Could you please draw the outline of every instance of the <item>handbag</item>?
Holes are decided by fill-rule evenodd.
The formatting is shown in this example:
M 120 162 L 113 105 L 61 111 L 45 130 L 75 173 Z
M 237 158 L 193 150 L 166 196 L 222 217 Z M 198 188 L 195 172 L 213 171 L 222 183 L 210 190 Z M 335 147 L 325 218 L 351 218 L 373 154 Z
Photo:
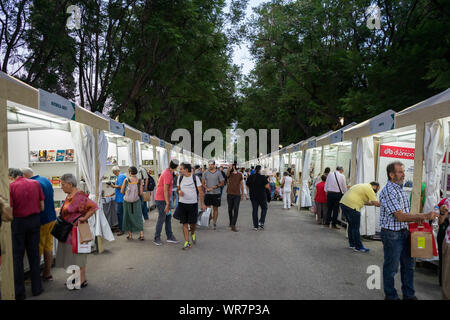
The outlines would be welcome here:
M 145 202 L 147 202 L 151 200 L 151 192 L 143 192 L 142 196 L 142 200 Z
M 72 233 L 73 224 L 65 220 L 60 216 L 58 216 L 56 220 L 55 224 L 51 232 L 51 235 L 55 237 L 58 241 L 65 242 L 69 235 L 71 231 Z M 74 221 L 75 222 L 82 216 L 78 216 Z
M 180 206 L 178 206 L 175 210 L 175 212 L 173 214 L 173 218 L 177 220 L 180 220 L 180 215 L 179 210 Z

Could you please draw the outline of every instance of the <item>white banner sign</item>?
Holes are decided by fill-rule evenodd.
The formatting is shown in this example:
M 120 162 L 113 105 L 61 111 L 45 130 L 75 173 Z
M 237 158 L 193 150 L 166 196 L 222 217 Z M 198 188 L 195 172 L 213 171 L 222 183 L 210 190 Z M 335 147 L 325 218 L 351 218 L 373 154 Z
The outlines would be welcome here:
M 381 114 L 373 119 L 370 120 L 370 134 L 374 134 L 394 129 L 395 121 L 395 112 L 391 110 L 389 110 Z
M 340 130 L 334 133 L 330 136 L 330 140 L 331 144 L 338 143 L 338 142 L 342 142 L 343 138 L 343 135 L 342 130 Z
M 50 93 L 44 90 L 39 89 L 39 110 L 40 110 L 62 117 L 66 118 L 70 120 L 75 120 L 75 103 L 72 102 L 56 94 Z
M 141 140 L 146 143 L 150 144 L 150 135 L 146 133 L 141 133 Z
M 125 135 L 125 125 L 114 120 L 110 119 L 110 129 L 109 131 L 116 134 L 123 136 Z

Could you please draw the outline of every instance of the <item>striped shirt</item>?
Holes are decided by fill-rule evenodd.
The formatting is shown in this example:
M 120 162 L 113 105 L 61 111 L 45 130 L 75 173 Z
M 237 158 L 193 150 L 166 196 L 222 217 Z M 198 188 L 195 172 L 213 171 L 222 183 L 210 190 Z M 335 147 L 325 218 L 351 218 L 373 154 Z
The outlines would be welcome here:
M 410 213 L 410 205 L 408 197 L 402 186 L 396 184 L 388 180 L 388 182 L 381 192 L 379 197 L 380 203 L 380 227 L 383 228 L 394 231 L 396 231 L 408 228 L 408 222 L 399 222 L 394 215 L 394 212 L 398 211 L 402 211 L 404 213 Z

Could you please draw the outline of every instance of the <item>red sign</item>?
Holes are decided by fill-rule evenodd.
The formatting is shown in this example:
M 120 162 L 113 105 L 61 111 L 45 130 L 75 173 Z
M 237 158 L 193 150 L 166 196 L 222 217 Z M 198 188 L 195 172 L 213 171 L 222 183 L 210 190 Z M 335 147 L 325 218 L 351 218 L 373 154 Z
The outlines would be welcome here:
M 403 159 L 407 159 L 414 160 L 414 154 L 415 150 L 414 148 L 410 148 L 393 146 L 385 145 L 381 145 L 380 148 L 380 157 L 398 158 Z

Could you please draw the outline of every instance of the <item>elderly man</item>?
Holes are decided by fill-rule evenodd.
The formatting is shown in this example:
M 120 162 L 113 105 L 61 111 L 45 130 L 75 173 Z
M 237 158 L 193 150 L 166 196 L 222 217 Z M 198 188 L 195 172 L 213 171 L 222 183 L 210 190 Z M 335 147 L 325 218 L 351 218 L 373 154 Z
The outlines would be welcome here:
M 111 187 L 115 189 L 115 193 L 114 193 L 109 196 L 115 196 L 115 201 L 117 204 L 117 212 L 119 228 L 119 233 L 118 231 L 117 236 L 120 236 L 124 234 L 123 229 L 122 231 L 123 213 L 123 199 L 124 195 L 121 192 L 122 185 L 126 178 L 126 175 L 120 172 L 120 168 L 118 166 L 114 166 L 112 169 L 113 174 L 117 177 L 115 183 L 111 183 Z
M 408 222 L 421 222 L 425 220 L 431 220 L 438 216 L 436 212 L 411 214 L 408 196 L 403 189 L 403 185 L 405 176 L 403 163 L 399 162 L 392 162 L 387 167 L 387 172 L 388 182 L 381 192 L 379 197 L 380 205 L 380 224 L 381 230 L 380 234 L 383 245 L 384 253 L 383 276 L 383 285 L 386 300 L 399 300 L 395 285 L 394 278 L 398 270 L 398 265 L 400 264 L 403 300 L 417 300 L 414 288 L 414 261 L 411 255 L 410 241 L 409 237 Z
M 10 205 L 13 211 L 13 220 L 11 224 L 13 252 L 15 293 L 16 300 L 21 300 L 26 299 L 24 279 L 24 266 L 23 262 L 25 251 L 26 251 L 31 272 L 32 292 L 34 297 L 39 295 L 43 292 L 40 276 L 40 260 L 39 251 L 40 229 L 40 212 L 44 210 L 44 194 L 39 183 L 34 180 L 24 178 L 23 173 L 20 169 L 10 168 L 8 173 L 10 181 Z
M 338 166 L 333 174 L 330 173 L 327 177 L 325 184 L 324 190 L 327 194 L 327 215 L 326 224 L 328 227 L 331 221 L 332 225 L 332 228 L 338 230 L 341 228 L 337 227 L 337 220 L 339 208 L 339 203 L 343 195 L 347 190 L 345 177 L 343 174 L 344 170 L 342 166 Z
M 40 231 L 39 254 L 40 256 L 44 255 L 44 262 L 43 281 L 49 281 L 54 280 L 51 274 L 51 267 L 53 260 L 53 236 L 50 234 L 53 228 L 56 220 L 56 214 L 54 206 L 54 192 L 52 184 L 47 178 L 39 175 L 34 175 L 33 169 L 27 168 L 22 169 L 24 177 L 29 179 L 36 180 L 40 185 L 45 197 L 44 206 L 44 210 L 40 212 Z

